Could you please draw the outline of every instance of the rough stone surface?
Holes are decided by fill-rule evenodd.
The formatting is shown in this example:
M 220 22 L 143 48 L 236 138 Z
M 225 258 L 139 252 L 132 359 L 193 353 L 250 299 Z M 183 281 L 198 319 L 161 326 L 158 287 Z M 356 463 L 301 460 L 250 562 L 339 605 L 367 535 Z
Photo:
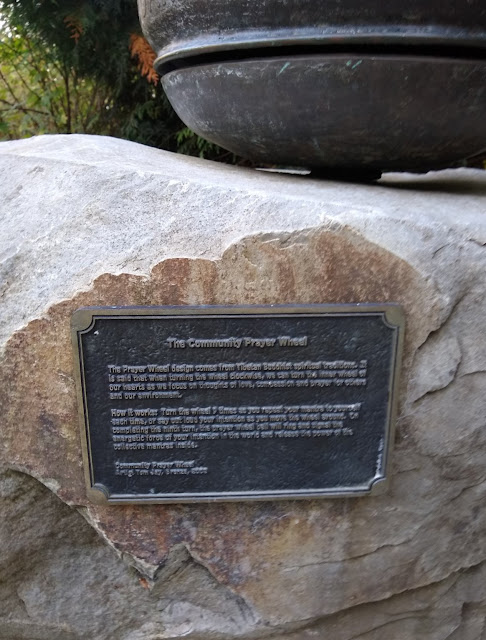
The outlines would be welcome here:
M 377 185 L 337 184 L 243 170 L 176 156 L 123 141 L 85 136 L 53 136 L 0 144 L 0 192 L 2 231 L 0 241 L 1 343 L 0 402 L 2 410 L 0 459 L 4 469 L 0 482 L 0 640 L 134 640 L 247 638 L 361 640 L 486 640 L 486 464 L 486 276 L 486 179 L 480 171 L 456 170 L 418 176 L 389 174 Z M 69 323 L 73 310 L 86 305 L 314 303 L 401 302 L 406 312 L 407 330 L 391 488 L 387 495 L 371 498 L 204 505 L 96 506 L 86 502 L 80 450 Z

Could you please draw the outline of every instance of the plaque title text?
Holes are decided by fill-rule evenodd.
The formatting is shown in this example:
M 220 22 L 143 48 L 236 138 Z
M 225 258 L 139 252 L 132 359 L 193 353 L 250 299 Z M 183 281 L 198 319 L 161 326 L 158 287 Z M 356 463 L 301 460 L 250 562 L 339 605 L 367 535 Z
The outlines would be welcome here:
M 184 338 L 168 337 L 165 342 L 168 347 L 172 349 L 197 348 L 233 348 L 240 349 L 243 347 L 256 347 L 260 348 L 271 347 L 304 347 L 308 345 L 308 336 L 290 337 L 292 336 L 264 337 L 247 337 L 210 338 Z

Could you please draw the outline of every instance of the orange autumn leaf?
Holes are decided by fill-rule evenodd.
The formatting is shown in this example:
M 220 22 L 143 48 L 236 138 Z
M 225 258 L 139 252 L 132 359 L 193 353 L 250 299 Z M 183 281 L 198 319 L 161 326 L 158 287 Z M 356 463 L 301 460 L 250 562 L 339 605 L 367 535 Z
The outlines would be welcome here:
M 67 16 L 64 18 L 64 22 L 67 26 L 71 34 L 70 37 L 75 40 L 76 45 L 79 39 L 83 32 L 83 26 L 81 21 L 78 17 L 74 16 Z
M 156 55 L 150 45 L 144 37 L 138 34 L 131 34 L 130 39 L 130 49 L 132 58 L 136 58 L 138 61 L 138 67 L 142 76 L 146 77 L 148 82 L 150 82 L 156 85 L 158 83 L 159 77 L 153 66 Z

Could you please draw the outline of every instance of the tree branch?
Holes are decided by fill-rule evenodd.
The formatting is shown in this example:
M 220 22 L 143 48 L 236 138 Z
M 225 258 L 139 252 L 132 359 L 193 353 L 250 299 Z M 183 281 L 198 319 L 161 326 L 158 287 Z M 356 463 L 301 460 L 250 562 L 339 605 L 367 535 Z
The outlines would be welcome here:
M 0 111 L 7 111 L 18 110 L 24 113 L 35 113 L 41 115 L 47 116 L 51 115 L 48 112 L 39 110 L 34 108 L 25 107 L 21 103 L 17 103 L 13 104 L 4 99 L 0 98 L 0 102 L 7 105 L 10 108 L 0 109 Z
M 16 103 L 21 104 L 21 103 L 16 96 L 10 84 L 0 69 L 0 79 L 2 80 L 11 96 L 15 102 Z
M 69 72 L 64 64 L 64 72 L 63 76 L 65 88 L 66 96 L 66 115 L 67 119 L 66 123 L 67 133 L 72 133 L 72 123 L 71 100 L 70 91 L 69 76 Z

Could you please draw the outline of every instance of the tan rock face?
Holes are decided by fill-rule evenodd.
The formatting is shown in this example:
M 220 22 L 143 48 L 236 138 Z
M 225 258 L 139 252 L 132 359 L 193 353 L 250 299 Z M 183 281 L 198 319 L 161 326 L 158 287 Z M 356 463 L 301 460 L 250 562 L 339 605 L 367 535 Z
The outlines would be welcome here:
M 445 638 L 457 628 L 457 639 L 475 639 L 486 597 L 480 576 L 486 556 L 485 517 L 486 386 L 483 315 L 486 255 L 476 234 L 486 227 L 486 216 L 477 215 L 477 224 L 446 222 L 440 226 L 433 214 L 446 201 L 455 206 L 484 197 L 486 180 L 477 187 L 475 174 L 463 174 L 465 195 L 447 194 L 447 182 L 436 181 L 440 194 L 375 186 L 356 188 L 356 208 L 370 208 L 357 223 L 348 186 L 305 184 L 290 178 L 295 190 L 288 194 L 286 178 L 256 177 L 230 172 L 232 179 L 218 196 L 222 213 L 194 224 L 197 191 L 213 198 L 216 186 L 202 183 L 206 167 L 196 164 L 196 175 L 182 178 L 167 169 L 166 183 L 181 179 L 174 202 L 192 211 L 186 234 L 193 234 L 193 250 L 179 257 L 178 233 L 165 233 L 155 238 L 146 241 L 152 269 L 137 273 L 135 254 L 115 269 L 90 248 L 89 222 L 81 224 L 94 269 L 83 279 L 74 267 L 54 292 L 45 285 L 41 304 L 31 305 L 23 326 L 13 330 L 4 347 L 0 371 L 0 405 L 2 409 L 2 461 L 5 467 L 32 475 L 81 512 L 100 535 L 140 572 L 151 596 L 143 605 L 147 617 L 137 625 L 129 620 L 117 636 L 127 640 L 186 637 L 260 637 L 277 632 L 289 640 L 331 636 L 335 640 L 397 638 Z M 392 458 L 392 482 L 389 494 L 373 498 L 194 505 L 91 505 L 85 498 L 70 332 L 70 315 L 81 306 L 135 305 L 337 303 L 349 302 L 399 302 L 406 314 L 406 338 L 396 442 Z M 223 590 L 222 602 L 240 612 L 231 623 L 223 610 L 191 600 L 191 577 L 186 583 L 177 577 L 188 562 L 203 574 L 196 587 L 214 595 Z M 49 181 L 53 160 L 43 158 L 39 140 L 33 154 L 28 141 L 4 147 L 4 160 L 45 167 Z M 44 268 L 54 270 L 84 257 L 67 247 L 62 257 L 49 249 L 44 265 L 38 261 L 39 279 Z M 34 281 L 32 261 L 24 281 L 6 282 L 12 305 L 33 294 L 29 282 Z M 233 223 L 237 235 L 222 254 L 204 257 L 204 239 L 213 236 L 216 246 Z M 138 204 L 124 229 L 112 221 L 113 243 L 146 222 Z M 282 187 L 278 208 L 289 212 L 286 222 L 275 221 L 269 200 L 281 181 Z M 97 149 L 104 141 L 80 138 L 83 144 L 94 146 L 83 159 L 88 173 L 94 169 Z M 326 212 L 331 189 L 343 192 L 342 216 Z M 68 163 L 80 139 L 57 141 L 59 153 Z M 403 198 L 416 208 L 397 225 L 395 201 Z M 30 259 L 30 239 L 20 238 L 15 265 Z M 104 169 L 114 208 L 118 197 L 114 168 Z M 307 204 L 315 218 L 301 227 L 293 216 Z M 138 146 L 119 142 L 117 168 L 130 150 L 144 155 Z M 99 205 L 99 195 L 93 192 L 91 206 L 72 204 L 79 218 Z M 133 585 L 124 577 L 119 597 L 128 607 Z M 165 595 L 163 614 L 157 590 L 174 584 L 174 595 Z M 95 637 L 73 623 L 73 638 Z M 150 219 L 171 215 L 170 202 Z M 53 240 L 64 222 L 51 222 Z M 472 603 L 467 617 L 458 602 Z M 28 509 L 21 517 L 34 526 Z M 31 604 L 33 625 L 40 615 Z M 99 629 L 96 638 L 112 638 Z M 253 197 L 251 215 L 245 209 Z

